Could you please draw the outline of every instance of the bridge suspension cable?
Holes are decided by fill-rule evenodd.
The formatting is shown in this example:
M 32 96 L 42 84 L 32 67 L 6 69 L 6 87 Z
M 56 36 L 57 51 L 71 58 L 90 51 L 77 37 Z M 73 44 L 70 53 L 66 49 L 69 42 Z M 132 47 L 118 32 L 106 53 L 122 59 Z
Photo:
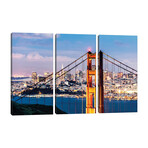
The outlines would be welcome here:
M 56 79 L 57 79 L 64 75 L 70 71 L 75 68 L 81 64 L 88 59 L 86 57 L 84 60 L 77 64 L 67 71 L 61 75 L 55 78 Z M 60 71 L 61 71 L 61 70 L 60 69 Z M 56 74 L 57 74 L 57 73 L 56 72 Z
M 103 73 L 99 72 L 99 75 L 103 75 L 102 79 L 103 81 L 104 82 L 100 83 L 103 89 L 102 94 L 103 92 L 103 96 L 100 95 L 102 100 L 103 100 L 101 105 L 104 105 L 104 112 L 129 112 L 133 111 L 133 104 L 136 102 L 134 102 L 137 98 L 137 70 L 120 61 L 101 51 L 100 50 L 99 54 L 102 54 L 102 61 L 99 56 L 99 62 L 100 60 L 103 64 L 102 63 L 103 69 Z M 123 103 L 122 105 L 121 101 L 129 101 L 127 100 L 132 100 L 134 101 Z M 128 108 L 126 104 L 128 104 L 129 107 Z
M 124 69 L 124 70 L 129 72 L 137 76 L 137 74 L 131 71 L 124 68 L 125 67 L 120 66 L 117 64 L 105 58 L 104 57 L 105 60 L 111 63 L 120 68 Z
M 118 60 L 114 58 L 103 52 L 103 54 L 117 62 L 127 67 L 128 68 L 132 69 L 132 70 L 136 72 L 138 71 L 134 69 L 126 64 L 125 64 L 122 62 L 121 62 Z
M 80 59 L 84 57 L 87 53 L 86 53 L 80 57 L 69 64 L 57 72 L 55 73 L 57 74 L 61 72 L 63 70 L 67 68 L 78 61 Z

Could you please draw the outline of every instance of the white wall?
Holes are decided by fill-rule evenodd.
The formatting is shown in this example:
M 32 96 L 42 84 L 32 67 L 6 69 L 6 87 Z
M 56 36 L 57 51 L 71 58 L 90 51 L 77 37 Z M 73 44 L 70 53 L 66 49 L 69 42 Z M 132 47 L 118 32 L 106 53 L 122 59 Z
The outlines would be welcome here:
M 126 0 L 122 1 L 116 0 L 93 0 L 89 1 L 71 0 L 56 0 L 52 1 L 48 0 L 26 0 L 22 1 L 18 0 L 6 0 L 0 3 L 0 61 L 1 69 L 0 76 L 1 80 L 0 87 L 1 96 L 0 107 L 0 147 L 3 148 L 7 147 L 10 148 L 43 148 L 56 147 L 63 148 L 80 147 L 95 147 L 106 148 L 110 147 L 119 148 L 131 147 L 135 148 L 144 147 L 142 148 L 148 147 L 147 137 L 148 129 L 148 109 L 147 86 L 148 82 L 147 75 L 147 57 L 148 45 L 147 41 L 148 37 L 148 28 L 147 15 L 148 11 L 147 7 L 146 0 Z M 10 113 L 10 32 L 57 33 L 70 33 L 99 34 L 122 35 L 138 35 L 138 62 L 139 80 L 138 113 L 99 114 L 93 115 L 58 115 L 50 116 L 52 115 L 36 116 L 11 116 Z

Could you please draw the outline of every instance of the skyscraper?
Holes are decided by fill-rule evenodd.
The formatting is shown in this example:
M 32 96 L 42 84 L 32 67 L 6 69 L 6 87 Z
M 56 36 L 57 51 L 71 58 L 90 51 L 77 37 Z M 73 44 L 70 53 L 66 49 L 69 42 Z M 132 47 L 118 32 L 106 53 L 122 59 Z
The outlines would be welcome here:
M 45 72 L 44 75 L 46 77 L 50 76 L 49 75 L 49 72 Z
M 32 72 L 32 80 L 35 84 L 37 81 L 37 73 L 36 72 Z

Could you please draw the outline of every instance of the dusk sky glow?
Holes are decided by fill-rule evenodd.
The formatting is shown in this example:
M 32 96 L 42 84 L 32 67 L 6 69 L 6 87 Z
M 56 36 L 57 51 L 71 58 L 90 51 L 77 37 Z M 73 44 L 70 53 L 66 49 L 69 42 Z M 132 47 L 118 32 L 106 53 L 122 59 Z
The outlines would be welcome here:
M 99 35 L 98 39 L 99 43 L 99 50 L 101 50 L 107 54 L 126 64 L 130 66 L 135 69 L 137 69 L 137 36 L 131 36 L 115 35 Z
M 35 71 L 37 74 L 42 75 L 46 72 L 52 73 L 53 69 L 53 34 L 43 33 L 12 33 L 12 76 L 31 76 L 31 73 Z M 92 53 L 96 53 L 96 35 L 74 34 L 56 34 L 56 62 L 57 70 L 60 70 L 63 64 L 64 67 L 84 54 L 90 49 Z M 137 69 L 137 36 L 129 36 L 107 35 L 99 35 L 98 39 L 99 43 L 99 49 L 113 57 L 136 69 Z
M 60 70 L 62 65 L 62 63 L 64 67 L 81 56 L 85 54 L 88 50 L 90 47 L 91 51 L 91 52 L 95 53 L 96 51 L 96 35 L 73 34 L 57 34 L 56 37 L 56 51 L 57 61 L 56 66 L 57 64 L 57 70 Z
M 31 76 L 31 73 L 34 71 L 42 75 L 45 73 L 43 72 L 52 72 L 53 58 L 53 36 L 52 34 L 38 33 L 12 33 L 12 76 Z

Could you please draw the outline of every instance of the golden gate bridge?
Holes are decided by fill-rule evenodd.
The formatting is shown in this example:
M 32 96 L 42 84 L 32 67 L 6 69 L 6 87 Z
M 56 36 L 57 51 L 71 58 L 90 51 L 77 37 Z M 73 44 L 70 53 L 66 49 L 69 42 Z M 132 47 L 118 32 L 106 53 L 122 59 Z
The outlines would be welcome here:
M 112 100 L 132 100 L 137 99 L 137 70 L 120 61 L 101 51 L 99 51 L 98 56 L 98 87 L 96 87 L 96 53 L 91 53 L 93 52 L 89 51 L 83 55 L 66 66 L 55 73 L 55 83 L 59 79 L 63 77 L 68 73 L 74 71 L 75 75 L 76 75 L 76 67 L 82 65 L 82 70 L 84 67 L 84 62 L 87 62 L 87 66 L 85 66 L 87 72 L 86 73 L 86 78 L 87 82 L 85 91 L 84 90 L 82 86 L 82 81 L 81 84 L 81 96 L 79 95 L 80 96 L 82 100 L 81 106 L 82 110 L 81 114 L 82 113 L 96 113 L 96 88 L 98 88 L 98 105 L 99 113 L 103 113 L 108 111 L 103 109 L 107 108 L 107 104 L 105 104 L 105 100 L 107 99 Z M 17 102 L 22 99 L 31 94 L 32 91 L 37 88 L 40 88 L 41 86 L 53 81 L 53 73 L 51 73 L 51 74 L 44 78 L 43 80 L 32 85 L 31 88 L 25 88 L 21 91 L 19 92 L 18 93 L 16 89 L 11 92 L 12 98 L 16 102 Z M 86 91 L 86 100 L 84 105 L 84 95 L 85 97 L 84 91 L 85 93 Z M 76 110 L 76 102 L 75 105 L 75 113 L 77 113 Z M 22 93 L 24 92 L 28 92 L 26 94 Z M 77 95 L 76 92 L 75 95 Z M 68 108 L 70 108 L 69 105 Z M 84 110 L 85 107 L 85 112 Z

